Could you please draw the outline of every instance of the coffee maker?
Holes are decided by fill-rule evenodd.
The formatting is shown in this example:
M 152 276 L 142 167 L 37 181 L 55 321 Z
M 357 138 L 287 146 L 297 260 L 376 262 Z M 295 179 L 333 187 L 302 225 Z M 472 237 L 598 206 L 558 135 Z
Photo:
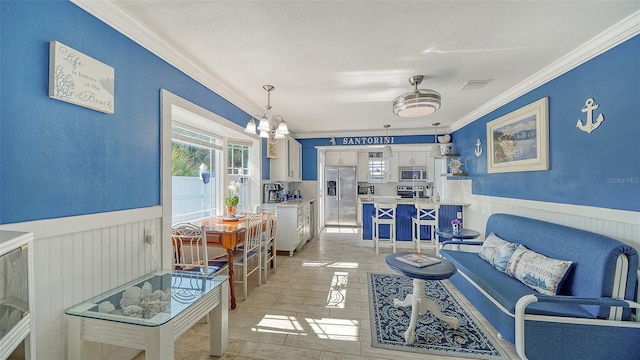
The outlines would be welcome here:
M 282 192 L 283 188 L 282 184 L 278 183 L 269 183 L 263 185 L 263 203 L 277 203 L 282 201 L 281 196 L 282 198 Z

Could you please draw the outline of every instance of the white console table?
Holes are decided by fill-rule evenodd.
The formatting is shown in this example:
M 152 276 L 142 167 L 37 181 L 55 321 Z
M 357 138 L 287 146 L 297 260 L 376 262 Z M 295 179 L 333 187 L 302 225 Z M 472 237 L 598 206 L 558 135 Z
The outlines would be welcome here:
M 144 350 L 146 359 L 174 359 L 174 341 L 208 313 L 210 326 L 210 355 L 222 356 L 227 346 L 229 289 L 228 276 L 220 276 L 206 277 L 196 272 L 165 270 L 147 275 L 69 308 L 65 312 L 68 322 L 68 359 L 85 359 L 98 357 L 96 342 Z M 136 307 L 123 306 L 119 304 L 131 304 L 132 298 L 140 302 Z M 131 289 L 134 287 L 142 290 Z

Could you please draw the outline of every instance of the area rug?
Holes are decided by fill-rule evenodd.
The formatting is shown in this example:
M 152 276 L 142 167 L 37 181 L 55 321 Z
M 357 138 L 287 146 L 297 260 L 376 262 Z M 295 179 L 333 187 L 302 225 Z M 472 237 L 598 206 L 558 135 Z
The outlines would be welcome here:
M 457 317 L 460 321 L 459 329 L 453 329 L 446 324 L 429 313 L 419 316 L 415 334 L 415 340 L 413 344 L 405 344 L 404 333 L 410 321 L 411 307 L 404 307 L 394 308 L 393 303 L 393 298 L 403 299 L 413 291 L 412 278 L 393 274 L 381 274 L 369 273 L 370 315 L 373 347 L 435 355 L 500 360 L 509 359 L 502 349 L 486 334 L 478 322 L 462 304 L 460 300 L 441 281 L 426 281 L 426 295 L 437 303 L 441 311 L 446 315 Z

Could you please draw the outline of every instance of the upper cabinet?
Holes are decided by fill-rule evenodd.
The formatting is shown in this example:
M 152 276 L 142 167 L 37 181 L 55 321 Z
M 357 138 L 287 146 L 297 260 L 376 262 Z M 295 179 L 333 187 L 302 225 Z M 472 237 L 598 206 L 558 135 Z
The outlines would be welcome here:
M 398 166 L 428 166 L 428 158 L 429 152 L 423 151 L 398 151 Z
M 354 166 L 358 165 L 358 153 L 356 150 L 346 151 L 339 151 L 327 150 L 325 153 L 325 161 L 326 165 L 331 166 Z
M 393 155 L 392 157 L 388 159 L 388 181 L 391 182 L 397 182 L 399 181 L 398 176 L 398 168 L 399 152 L 395 151 L 393 151 Z
M 369 182 L 369 153 L 365 151 L 362 151 L 358 153 L 357 176 L 357 182 Z
M 302 157 L 302 151 L 301 144 L 289 135 L 286 135 L 285 139 L 279 139 L 268 144 L 268 153 L 276 156 L 270 159 L 270 180 L 275 181 L 301 181 L 302 165 L 301 161 Z

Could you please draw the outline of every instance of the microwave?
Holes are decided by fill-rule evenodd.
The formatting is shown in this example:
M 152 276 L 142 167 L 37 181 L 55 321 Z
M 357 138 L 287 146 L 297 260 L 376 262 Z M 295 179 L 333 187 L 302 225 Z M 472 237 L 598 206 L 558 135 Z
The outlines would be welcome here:
M 428 181 L 427 172 L 427 167 L 399 167 L 399 181 Z

